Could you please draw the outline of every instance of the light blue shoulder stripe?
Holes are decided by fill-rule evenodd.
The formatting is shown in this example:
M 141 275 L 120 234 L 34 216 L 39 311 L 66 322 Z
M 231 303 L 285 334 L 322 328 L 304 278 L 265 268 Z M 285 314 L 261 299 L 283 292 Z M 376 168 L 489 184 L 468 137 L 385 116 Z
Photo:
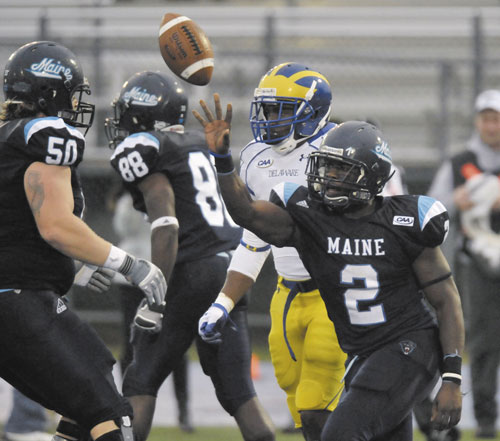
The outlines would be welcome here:
M 73 127 L 65 123 L 63 119 L 56 117 L 50 116 L 52 117 L 46 117 L 33 119 L 24 127 L 24 131 L 25 143 L 27 144 L 32 136 L 39 131 L 48 127 L 52 127 L 56 129 L 61 129 L 65 128 L 72 136 L 85 140 L 84 135 L 80 131 Z
M 300 186 L 299 184 L 287 182 L 282 182 L 274 187 L 273 189 L 275 192 L 284 203 L 286 207 L 288 202 L 291 197 Z
M 159 150 L 160 145 L 160 141 L 156 137 L 151 134 L 147 132 L 139 132 L 131 135 L 124 139 L 116 148 L 111 158 L 112 159 L 117 155 L 123 152 L 127 148 L 134 148 L 138 145 L 146 145 L 151 146 L 157 150 Z
M 429 221 L 434 217 L 442 213 L 446 212 L 446 209 L 442 203 L 433 198 L 426 196 L 419 196 L 418 201 L 418 210 L 419 222 L 421 230 L 423 230 Z

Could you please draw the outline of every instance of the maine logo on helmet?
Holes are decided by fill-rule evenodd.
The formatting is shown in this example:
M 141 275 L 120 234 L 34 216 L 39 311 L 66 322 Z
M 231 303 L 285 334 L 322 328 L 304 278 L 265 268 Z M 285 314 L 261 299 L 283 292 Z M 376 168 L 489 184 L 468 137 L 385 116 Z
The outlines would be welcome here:
M 71 80 L 73 76 L 71 68 L 64 66 L 59 60 L 55 61 L 53 58 L 49 58 L 45 57 L 43 60 L 37 63 L 33 63 L 27 71 L 34 75 L 38 77 L 49 78 L 58 80 Z
M 153 93 L 149 93 L 147 89 L 136 86 L 129 90 L 124 93 L 123 97 L 124 101 L 128 102 L 129 104 L 141 106 L 156 106 L 158 103 L 158 96 Z
M 282 63 L 268 71 L 261 79 L 259 85 L 255 90 L 250 112 L 250 123 L 255 141 L 270 144 L 275 151 L 281 154 L 286 154 L 295 148 L 298 142 L 313 136 L 327 123 L 331 109 L 332 94 L 330 84 L 324 75 L 298 63 Z

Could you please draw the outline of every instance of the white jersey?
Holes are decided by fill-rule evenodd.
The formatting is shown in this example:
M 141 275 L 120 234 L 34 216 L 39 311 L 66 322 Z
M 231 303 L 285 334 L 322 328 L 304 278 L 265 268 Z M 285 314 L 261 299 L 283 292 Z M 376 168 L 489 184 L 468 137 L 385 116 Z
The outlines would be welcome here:
M 275 152 L 269 144 L 254 142 L 247 145 L 242 151 L 240 157 L 240 177 L 246 185 L 251 195 L 254 200 L 268 200 L 272 188 L 282 182 L 290 182 L 307 186 L 306 175 L 306 167 L 309 154 L 318 149 L 324 136 L 336 124 L 328 123 L 318 134 L 286 155 L 281 155 Z M 289 247 L 280 247 L 271 246 L 275 267 L 278 274 L 289 280 L 303 280 L 310 279 L 310 275 L 303 265 L 295 248 Z M 242 244 L 250 249 L 265 249 L 270 246 L 248 230 L 244 230 Z

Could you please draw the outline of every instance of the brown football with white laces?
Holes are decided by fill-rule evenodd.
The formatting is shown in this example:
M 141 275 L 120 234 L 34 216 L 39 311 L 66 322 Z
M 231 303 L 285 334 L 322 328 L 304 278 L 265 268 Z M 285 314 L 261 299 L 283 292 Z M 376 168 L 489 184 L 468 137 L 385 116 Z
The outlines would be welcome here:
M 184 80 L 192 84 L 201 86 L 208 84 L 211 79 L 214 66 L 213 49 L 210 41 L 202 29 L 192 20 L 188 17 L 174 13 L 168 13 L 163 16 L 160 27 L 159 34 L 159 42 L 161 54 L 165 62 L 172 72 Z

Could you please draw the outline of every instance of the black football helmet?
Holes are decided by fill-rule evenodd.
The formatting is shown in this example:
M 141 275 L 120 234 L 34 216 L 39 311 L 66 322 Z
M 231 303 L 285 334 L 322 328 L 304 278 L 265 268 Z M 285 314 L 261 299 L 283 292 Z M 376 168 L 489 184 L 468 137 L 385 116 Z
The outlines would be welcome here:
M 118 98 L 113 101 L 112 106 L 114 110 L 114 118 L 106 118 L 105 123 L 105 131 L 108 138 L 110 147 L 113 148 L 130 134 L 143 131 L 160 130 L 177 125 L 184 125 L 186 120 L 188 107 L 188 98 L 182 85 L 177 81 L 160 72 L 143 71 L 132 75 L 123 85 Z
M 92 124 L 95 110 L 94 105 L 82 101 L 83 93 L 90 95 L 91 91 L 80 64 L 75 55 L 67 48 L 57 43 L 49 41 L 34 41 L 19 48 L 9 57 L 4 71 L 3 88 L 6 101 L 32 104 L 37 112 L 41 112 L 49 116 L 57 116 L 62 118 L 66 123 L 75 127 L 82 127 L 88 130 Z
M 386 182 L 390 179 L 392 163 L 390 149 L 381 132 L 377 127 L 369 123 L 360 121 L 347 121 L 331 129 L 324 138 L 320 147 L 317 151 L 310 154 L 306 170 L 309 194 L 310 198 L 319 202 L 333 209 L 344 211 L 369 202 L 382 190 Z

